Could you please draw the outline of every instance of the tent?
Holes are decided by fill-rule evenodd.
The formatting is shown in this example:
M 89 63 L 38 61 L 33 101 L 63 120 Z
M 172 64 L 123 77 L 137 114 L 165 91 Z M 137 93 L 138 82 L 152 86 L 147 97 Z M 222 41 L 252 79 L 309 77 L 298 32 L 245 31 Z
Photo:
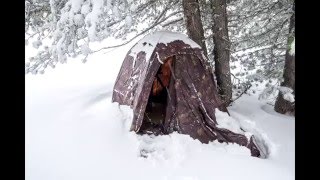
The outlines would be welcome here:
M 237 133 L 225 128 L 218 127 L 218 125 L 215 114 L 216 109 L 229 113 L 219 98 L 216 87 L 216 83 L 211 67 L 200 46 L 183 34 L 166 31 L 159 31 L 154 33 L 147 35 L 139 41 L 130 49 L 125 58 L 122 65 L 114 86 L 112 98 L 112 102 L 117 102 L 121 105 L 129 105 L 133 110 L 133 118 L 130 130 L 139 133 L 168 134 L 175 131 L 179 133 L 189 135 L 193 138 L 205 143 L 216 140 L 220 142 L 235 143 L 250 149 L 252 156 L 259 157 L 261 154 L 259 149 L 255 142 L 254 136 L 248 137 L 243 134 Z

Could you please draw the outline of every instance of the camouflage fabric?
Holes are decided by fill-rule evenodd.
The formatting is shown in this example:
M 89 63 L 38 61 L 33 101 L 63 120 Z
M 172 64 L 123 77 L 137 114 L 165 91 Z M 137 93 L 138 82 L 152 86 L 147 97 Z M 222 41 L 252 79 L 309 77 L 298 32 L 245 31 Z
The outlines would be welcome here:
M 213 73 L 201 49 L 193 47 L 181 40 L 175 40 L 168 43 L 157 43 L 149 59 L 146 59 L 146 53 L 143 48 L 133 58 L 131 49 L 125 58 L 114 86 L 112 101 L 117 102 L 122 105 L 127 105 L 131 107 L 134 113 L 132 122 L 131 131 L 139 132 L 144 120 L 144 114 L 152 86 L 156 73 L 163 62 L 169 57 L 174 57 L 171 70 L 172 75 L 170 81 L 163 133 L 166 134 L 176 131 L 182 134 L 187 134 L 203 143 L 208 143 L 216 139 L 220 142 L 235 143 L 250 148 L 252 156 L 260 157 L 260 152 L 254 142 L 253 136 L 249 139 L 244 135 L 235 133 L 227 129 L 218 128 L 215 113 L 215 109 L 226 110 L 218 96 Z M 145 46 L 153 46 L 147 42 L 143 42 Z

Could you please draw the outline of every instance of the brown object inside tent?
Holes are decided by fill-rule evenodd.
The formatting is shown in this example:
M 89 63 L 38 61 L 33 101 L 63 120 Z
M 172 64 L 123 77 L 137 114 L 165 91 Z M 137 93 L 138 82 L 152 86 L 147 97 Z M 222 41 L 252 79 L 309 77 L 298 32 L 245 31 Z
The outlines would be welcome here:
M 221 101 L 218 95 L 212 69 L 209 64 L 200 47 L 190 39 L 183 34 L 160 31 L 142 38 L 128 53 L 125 58 L 114 86 L 112 101 L 117 102 L 121 105 L 129 105 L 133 110 L 133 118 L 132 125 L 130 130 L 139 133 L 155 134 L 155 135 L 171 133 L 175 131 L 182 134 L 187 134 L 203 143 L 208 143 L 215 140 L 228 143 L 236 143 L 250 149 L 252 156 L 261 157 L 261 152 L 255 142 L 254 135 L 249 139 L 243 134 L 234 133 L 230 130 L 223 128 L 218 128 L 214 110 L 218 109 L 227 113 L 226 108 Z

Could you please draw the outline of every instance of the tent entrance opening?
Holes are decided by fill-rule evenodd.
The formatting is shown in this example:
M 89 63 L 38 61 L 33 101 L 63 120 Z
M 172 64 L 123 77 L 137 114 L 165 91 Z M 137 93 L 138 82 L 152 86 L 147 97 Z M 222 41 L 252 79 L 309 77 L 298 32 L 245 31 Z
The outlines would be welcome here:
M 172 63 L 173 57 L 169 57 L 160 67 L 157 72 L 154 79 L 149 97 L 147 106 L 144 114 L 144 118 L 143 123 L 141 127 L 141 130 L 146 133 L 152 133 L 157 134 L 161 132 L 166 114 L 166 109 L 168 98 L 169 85 L 171 77 L 171 73 Z

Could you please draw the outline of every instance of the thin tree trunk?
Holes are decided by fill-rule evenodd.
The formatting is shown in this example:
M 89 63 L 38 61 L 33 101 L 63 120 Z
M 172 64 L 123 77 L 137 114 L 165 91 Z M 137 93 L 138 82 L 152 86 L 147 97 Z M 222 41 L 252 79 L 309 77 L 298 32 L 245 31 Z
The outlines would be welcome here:
M 207 50 L 205 42 L 204 33 L 203 27 L 201 19 L 199 4 L 198 0 L 183 0 L 182 2 L 184 13 L 185 22 L 187 31 L 189 38 L 196 42 L 196 43 L 200 45 L 204 52 L 207 58 Z
M 281 86 L 287 87 L 292 89 L 294 95 L 295 89 L 295 54 L 290 54 L 291 44 L 295 37 L 295 14 L 294 12 L 290 19 L 289 30 L 289 36 L 287 42 L 288 46 L 286 51 L 285 60 L 284 72 L 283 76 L 284 80 L 281 84 Z M 274 106 L 275 111 L 283 114 L 288 113 L 296 114 L 295 113 L 295 107 L 294 103 L 292 103 L 284 99 L 282 92 L 279 92 L 277 99 L 275 103 L 275 108 Z M 293 4 L 293 11 L 295 11 L 295 4 Z
M 230 43 L 228 33 L 227 18 L 226 5 L 226 0 L 211 0 L 211 6 L 213 10 L 213 25 L 212 30 L 213 32 L 214 50 L 215 74 L 217 79 L 217 83 L 219 90 L 219 94 L 227 107 L 231 102 L 232 96 L 232 86 L 230 68 L 229 62 L 230 60 Z

